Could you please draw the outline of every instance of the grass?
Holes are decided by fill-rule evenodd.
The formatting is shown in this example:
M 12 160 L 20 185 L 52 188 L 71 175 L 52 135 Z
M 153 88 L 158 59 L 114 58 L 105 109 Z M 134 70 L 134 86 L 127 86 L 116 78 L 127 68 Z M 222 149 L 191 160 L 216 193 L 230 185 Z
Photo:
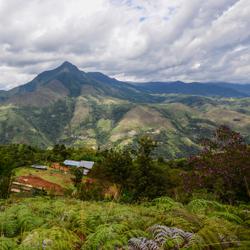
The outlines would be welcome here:
M 63 188 L 73 188 L 73 183 L 72 185 L 71 177 L 72 177 L 70 173 L 64 174 L 64 173 L 54 169 L 49 168 L 48 170 L 38 170 L 27 167 L 23 167 L 21 168 L 17 168 L 15 171 L 15 176 L 16 178 L 22 176 L 32 175 L 37 176 L 45 180 L 59 185 Z
M 97 123 L 97 128 L 102 131 L 106 131 L 106 132 L 110 131 L 110 130 L 112 126 L 112 121 L 108 119 L 100 119 Z

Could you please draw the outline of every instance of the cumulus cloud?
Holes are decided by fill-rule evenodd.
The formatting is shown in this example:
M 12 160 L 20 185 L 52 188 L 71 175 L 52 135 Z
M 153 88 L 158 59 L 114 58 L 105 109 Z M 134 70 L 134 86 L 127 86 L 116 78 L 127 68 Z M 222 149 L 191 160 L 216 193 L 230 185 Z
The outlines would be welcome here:
M 209 81 L 250 82 L 250 31 L 249 27 L 250 5 L 249 0 L 211 0 L 207 1 L 199 0 L 153 0 L 93 0 L 89 1 L 67 0 L 0 0 L 0 89 L 7 89 L 30 80 L 40 72 L 54 67 L 66 60 L 71 61 L 84 71 L 100 71 L 123 80 L 144 81 L 156 80 L 167 81 L 175 80 L 192 81 Z

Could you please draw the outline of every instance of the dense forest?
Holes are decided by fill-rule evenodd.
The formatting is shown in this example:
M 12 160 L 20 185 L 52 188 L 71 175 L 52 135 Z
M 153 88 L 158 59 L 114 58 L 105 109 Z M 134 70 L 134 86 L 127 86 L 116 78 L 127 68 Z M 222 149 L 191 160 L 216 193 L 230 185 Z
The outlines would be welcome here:
M 136 144 L 131 147 L 122 147 L 105 150 L 97 150 L 86 148 L 76 148 L 57 145 L 50 149 L 41 149 L 22 144 L 4 145 L 0 146 L 0 193 L 1 199 L 0 226 L 1 234 L 0 241 L 1 249 L 177 249 L 250 249 L 249 228 L 250 214 L 249 200 L 250 196 L 250 148 L 241 135 L 225 126 L 221 126 L 215 131 L 212 139 L 204 139 L 201 144 L 202 149 L 199 154 L 186 158 L 182 158 L 168 161 L 154 153 L 157 148 L 157 142 L 147 135 L 139 138 Z M 49 165 L 55 162 L 62 163 L 65 159 L 82 160 L 92 160 L 96 164 L 86 177 L 77 168 L 71 171 L 74 188 L 65 188 L 63 196 L 58 197 L 51 193 L 34 193 L 31 198 L 10 194 L 11 185 L 16 169 L 34 164 L 44 164 Z

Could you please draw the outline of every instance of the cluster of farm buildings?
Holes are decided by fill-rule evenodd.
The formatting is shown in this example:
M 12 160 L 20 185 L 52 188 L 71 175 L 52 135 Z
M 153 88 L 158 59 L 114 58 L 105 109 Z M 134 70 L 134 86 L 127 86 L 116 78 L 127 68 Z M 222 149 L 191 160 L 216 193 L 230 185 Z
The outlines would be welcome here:
M 90 170 L 91 170 L 94 164 L 94 162 L 90 161 L 79 161 L 69 160 L 65 160 L 63 163 L 63 165 L 61 165 L 58 163 L 53 163 L 51 167 L 55 169 L 63 171 L 67 173 L 70 169 L 71 168 L 78 168 L 82 169 L 84 175 L 87 175 L 89 171 Z M 43 170 L 47 170 L 48 168 L 48 166 L 40 165 L 32 165 L 32 168 Z
M 82 170 L 85 177 L 92 168 L 95 162 L 91 161 L 82 161 L 66 160 L 61 164 L 57 163 L 53 163 L 50 167 L 51 168 L 57 170 L 66 174 L 73 168 L 78 168 Z M 13 181 L 12 183 L 11 192 L 18 193 L 25 192 L 38 191 L 42 191 L 45 189 L 41 186 L 37 185 L 34 186 L 29 183 L 25 183 L 25 178 L 20 178 L 19 177 L 20 181 Z M 31 168 L 44 171 L 47 171 L 49 168 L 48 166 L 35 164 L 31 166 Z M 33 177 L 33 179 L 38 177 Z

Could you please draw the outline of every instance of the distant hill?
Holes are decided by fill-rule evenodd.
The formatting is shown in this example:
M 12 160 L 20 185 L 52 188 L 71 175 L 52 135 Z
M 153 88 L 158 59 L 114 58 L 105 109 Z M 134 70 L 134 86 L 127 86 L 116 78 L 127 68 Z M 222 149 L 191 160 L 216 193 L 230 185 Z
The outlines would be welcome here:
M 148 134 L 154 137 L 159 143 L 157 154 L 167 158 L 187 156 L 198 151 L 200 138 L 211 136 L 212 131 L 220 124 L 226 124 L 239 131 L 250 141 L 250 98 L 248 98 L 248 91 L 249 85 L 240 85 L 221 83 L 195 83 L 189 84 L 180 82 L 170 83 L 130 83 L 122 82 L 98 72 L 85 73 L 69 62 L 65 62 L 55 69 L 41 73 L 30 82 L 8 91 L 0 91 L 0 143 L 23 143 L 46 147 L 51 146 L 56 143 L 62 143 L 73 146 L 82 146 L 107 148 L 113 146 L 121 146 L 133 143 L 136 138 L 144 134 Z
M 229 97 L 237 97 L 235 98 L 250 97 L 250 84 L 246 84 L 242 85 L 238 84 L 220 83 L 198 83 L 200 82 L 186 83 L 178 81 L 176 82 L 156 82 L 136 83 L 132 83 L 138 90 L 145 91 L 149 93 L 165 94 L 169 94 L 173 93 L 176 94 L 197 95 L 206 96 Z

